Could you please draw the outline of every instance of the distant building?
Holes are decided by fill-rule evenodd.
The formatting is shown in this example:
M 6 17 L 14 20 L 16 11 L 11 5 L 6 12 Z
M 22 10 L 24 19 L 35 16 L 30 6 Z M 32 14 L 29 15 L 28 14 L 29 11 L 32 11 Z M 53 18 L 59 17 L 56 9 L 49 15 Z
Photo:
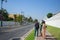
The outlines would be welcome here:
M 14 14 L 9 14 L 8 18 L 9 17 L 14 19 Z
M 14 14 L 9 14 L 8 18 L 9 17 L 14 19 Z M 19 16 L 19 14 L 15 14 L 18 16 Z

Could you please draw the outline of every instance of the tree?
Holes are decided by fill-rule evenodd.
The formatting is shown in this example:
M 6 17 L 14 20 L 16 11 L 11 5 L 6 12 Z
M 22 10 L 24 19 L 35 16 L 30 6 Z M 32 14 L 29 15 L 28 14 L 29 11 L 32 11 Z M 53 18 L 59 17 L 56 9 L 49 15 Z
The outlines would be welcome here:
M 52 13 L 48 13 L 47 16 L 47 18 L 50 18 L 54 15 Z
M 8 21 L 13 21 L 14 19 L 9 17 Z
M 33 22 L 33 21 L 32 17 L 29 17 L 28 20 L 28 22 Z
M 22 21 L 22 18 L 20 14 L 18 17 L 17 15 L 17 21 L 20 22 Z
M 23 19 L 26 21 L 28 21 L 28 18 L 26 17 Z
M 37 18 L 36 20 L 35 18 L 34 23 L 39 20 Z
M 8 19 L 8 13 L 6 9 L 2 9 L 4 10 L 0 10 L 0 15 L 1 15 L 3 19 L 1 20 L 7 21 Z
M 20 22 L 21 26 L 24 19 L 23 20 L 24 16 L 25 15 L 20 15 L 18 16 L 17 17 L 17 21 Z

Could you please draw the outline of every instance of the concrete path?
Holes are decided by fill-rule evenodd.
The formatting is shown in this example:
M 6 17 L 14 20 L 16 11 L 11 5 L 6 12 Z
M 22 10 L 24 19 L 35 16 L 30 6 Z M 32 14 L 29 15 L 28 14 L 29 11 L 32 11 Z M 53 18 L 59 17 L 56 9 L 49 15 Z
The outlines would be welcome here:
M 35 37 L 35 40 L 56 40 L 56 38 L 52 37 L 50 33 L 46 31 L 46 38 L 44 39 L 40 36 L 40 32 L 39 35 L 38 37 Z

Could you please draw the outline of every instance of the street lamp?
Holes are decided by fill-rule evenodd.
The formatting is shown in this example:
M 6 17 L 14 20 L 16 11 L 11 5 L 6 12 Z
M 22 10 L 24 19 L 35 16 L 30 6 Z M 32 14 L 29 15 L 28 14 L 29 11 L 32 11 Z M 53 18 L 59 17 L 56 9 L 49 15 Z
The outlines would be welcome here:
M 3 12 L 3 1 L 7 2 L 7 0 L 1 0 L 1 15 L 0 13 L 1 17 L 1 28 L 3 25 L 2 26 L 2 21 L 3 17 L 2 19 L 3 15 L 2 16 Z

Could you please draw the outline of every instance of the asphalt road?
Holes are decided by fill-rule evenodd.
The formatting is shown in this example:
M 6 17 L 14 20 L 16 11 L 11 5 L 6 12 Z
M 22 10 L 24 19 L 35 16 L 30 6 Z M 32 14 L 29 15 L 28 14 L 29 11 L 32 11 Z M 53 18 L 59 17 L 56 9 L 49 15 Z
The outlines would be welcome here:
M 10 40 L 12 38 L 16 37 L 20 37 L 24 35 L 26 33 L 35 26 L 34 25 L 34 24 L 26 26 L 19 28 L 18 28 L 14 30 L 6 32 L 0 32 L 0 40 Z

